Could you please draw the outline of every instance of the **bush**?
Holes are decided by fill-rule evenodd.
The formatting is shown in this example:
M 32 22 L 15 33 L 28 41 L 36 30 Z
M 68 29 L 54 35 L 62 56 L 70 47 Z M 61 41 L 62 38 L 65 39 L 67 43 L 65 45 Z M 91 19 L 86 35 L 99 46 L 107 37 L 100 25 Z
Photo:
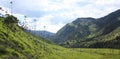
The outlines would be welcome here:
M 11 23 L 17 24 L 19 22 L 17 18 L 11 15 L 12 16 L 7 16 L 5 19 L 4 23 L 10 24 Z
M 0 55 L 2 55 L 8 53 L 8 51 L 4 48 L 6 47 L 0 46 Z

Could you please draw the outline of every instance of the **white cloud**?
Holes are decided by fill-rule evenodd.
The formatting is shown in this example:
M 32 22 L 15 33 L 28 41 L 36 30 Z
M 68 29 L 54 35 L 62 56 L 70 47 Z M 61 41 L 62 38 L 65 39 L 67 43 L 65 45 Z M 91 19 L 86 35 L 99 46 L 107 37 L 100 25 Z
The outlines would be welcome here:
M 32 26 L 36 25 L 37 30 L 43 30 L 43 26 L 45 25 L 46 27 L 47 25 L 46 30 L 53 32 L 57 32 L 61 27 L 67 23 L 71 22 L 77 18 L 80 17 L 92 17 L 97 18 L 102 17 L 120 8 L 119 5 L 120 7 L 120 0 L 92 0 L 13 0 L 13 7 L 15 15 L 19 17 L 21 20 L 23 16 L 23 15 L 32 16 L 27 18 L 29 20 L 27 20 L 30 25 L 31 26 Z M 6 1 L 8 0 L 1 0 L 0 5 L 8 8 L 8 9 L 10 8 L 9 4 L 10 3 Z M 37 21 L 35 22 L 33 22 L 33 19 L 37 19 Z

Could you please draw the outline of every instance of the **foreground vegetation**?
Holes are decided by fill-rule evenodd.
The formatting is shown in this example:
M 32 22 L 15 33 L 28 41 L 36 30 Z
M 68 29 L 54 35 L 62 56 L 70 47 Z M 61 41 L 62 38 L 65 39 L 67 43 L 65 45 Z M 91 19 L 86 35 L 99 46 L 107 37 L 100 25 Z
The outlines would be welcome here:
M 110 50 L 112 49 L 90 49 L 76 48 L 72 49 L 74 48 L 65 48 L 49 43 L 49 41 L 45 41 L 44 39 L 39 37 L 39 38 L 32 35 L 23 31 L 23 30 L 20 29 L 22 28 L 17 25 L 18 21 L 17 18 L 16 18 L 12 16 L 7 16 L 9 17 L 2 18 L 4 17 L 0 18 L 0 59 L 119 59 L 120 57 L 120 50 L 114 49 Z

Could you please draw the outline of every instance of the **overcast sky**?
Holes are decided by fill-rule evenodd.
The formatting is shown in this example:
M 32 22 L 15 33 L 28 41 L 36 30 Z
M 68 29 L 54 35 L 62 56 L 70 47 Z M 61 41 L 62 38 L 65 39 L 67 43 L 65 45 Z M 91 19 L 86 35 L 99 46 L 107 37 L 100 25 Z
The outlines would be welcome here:
M 32 29 L 32 27 L 36 27 L 36 30 L 43 30 L 43 26 L 46 26 L 45 30 L 52 32 L 56 32 L 62 27 L 66 24 L 71 22 L 77 18 L 84 17 L 88 17 L 99 18 L 104 16 L 116 10 L 120 9 L 120 0 L 0 0 L 0 7 L 3 7 L 5 10 L 10 11 L 10 1 L 13 1 L 13 14 L 17 17 L 18 17 L 20 21 L 23 21 L 24 19 L 24 15 L 28 16 L 27 17 L 27 22 L 30 29 Z M 37 19 L 36 20 L 36 21 L 33 20 Z

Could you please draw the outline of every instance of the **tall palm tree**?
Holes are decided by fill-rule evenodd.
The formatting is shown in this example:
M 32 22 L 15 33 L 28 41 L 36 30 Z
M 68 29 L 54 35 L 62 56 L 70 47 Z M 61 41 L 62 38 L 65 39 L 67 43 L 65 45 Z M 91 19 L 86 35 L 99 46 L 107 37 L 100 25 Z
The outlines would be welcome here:
M 45 30 L 46 26 L 44 24 L 43 28 L 44 26 L 44 38 L 45 36 Z M 45 46 L 46 46 L 45 41 L 44 39 L 44 49 L 46 49 Z
M 2 11 L 2 7 L 0 7 L 1 12 Z
M 2 7 L 0 7 L 0 18 L 2 14 Z
M 10 2 L 11 6 L 11 16 L 12 14 L 12 6 L 13 2 L 12 1 Z
M 0 12 L 1 10 L 0 15 L 2 18 L 3 16 L 2 12 L 4 11 L 2 7 L 0 7 Z
M 35 24 L 34 25 L 34 35 L 35 33 L 36 27 L 36 23 L 37 19 L 35 19 L 33 20 Z
M 24 24 L 23 24 L 25 28 L 26 30 L 27 28 L 27 21 L 26 20 L 27 16 L 24 16 Z
M 9 12 L 5 11 L 6 14 L 9 14 L 7 13 Z

